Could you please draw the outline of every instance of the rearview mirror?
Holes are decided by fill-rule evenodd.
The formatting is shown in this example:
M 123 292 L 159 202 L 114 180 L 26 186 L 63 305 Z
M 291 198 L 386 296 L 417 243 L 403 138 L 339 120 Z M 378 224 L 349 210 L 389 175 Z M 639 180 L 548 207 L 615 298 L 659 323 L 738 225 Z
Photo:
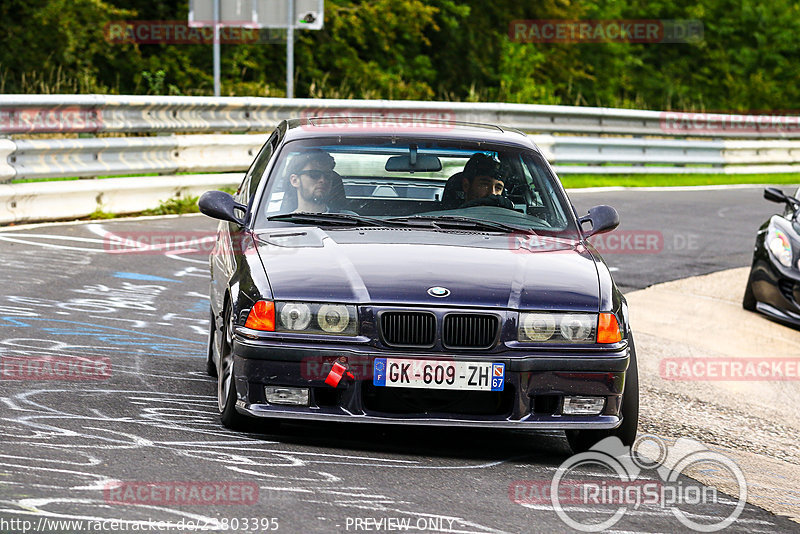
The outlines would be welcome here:
M 231 194 L 221 191 L 208 191 L 202 195 L 198 201 L 198 205 L 201 213 L 215 219 L 232 222 L 244 227 L 244 221 L 236 215 L 235 210 L 238 209 L 246 212 L 247 207 L 235 201 Z
M 591 229 L 584 234 L 587 237 L 597 234 L 608 232 L 615 229 L 619 224 L 619 216 L 617 212 L 613 207 L 605 205 L 599 205 L 589 209 L 588 214 L 578 220 L 582 225 L 586 222 L 591 222 Z
M 417 155 L 415 151 L 412 154 L 406 155 L 393 156 L 388 159 L 385 166 L 385 170 L 391 172 L 439 172 L 442 168 L 442 164 L 439 158 L 433 155 Z

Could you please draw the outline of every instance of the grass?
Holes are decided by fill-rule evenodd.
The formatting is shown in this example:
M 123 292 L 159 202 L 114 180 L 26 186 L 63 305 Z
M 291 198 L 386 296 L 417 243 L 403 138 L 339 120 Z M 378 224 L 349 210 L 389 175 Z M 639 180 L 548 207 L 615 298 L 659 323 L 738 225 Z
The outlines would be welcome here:
M 147 216 L 152 216 L 178 214 L 187 214 L 200 212 L 197 204 L 199 197 L 197 196 L 184 197 L 186 198 L 173 197 L 164 201 L 160 201 L 158 207 L 134 213 L 117 214 L 104 211 L 101 206 L 85 218 L 89 220 L 100 220 L 124 217 Z M 221 190 L 231 194 L 235 193 L 236 188 L 224 187 Z
M 800 173 L 770 174 L 738 174 L 734 175 L 718 174 L 655 174 L 651 175 L 613 174 L 605 175 L 583 174 L 562 174 L 558 175 L 565 188 L 578 188 L 608 186 L 642 187 L 692 186 L 705 185 L 752 184 L 800 184 Z

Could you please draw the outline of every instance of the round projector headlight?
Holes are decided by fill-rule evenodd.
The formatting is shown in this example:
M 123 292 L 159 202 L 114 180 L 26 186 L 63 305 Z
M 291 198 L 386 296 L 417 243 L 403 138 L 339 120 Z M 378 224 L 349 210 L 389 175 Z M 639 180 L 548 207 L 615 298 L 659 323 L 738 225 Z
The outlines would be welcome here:
M 556 324 L 555 317 L 549 314 L 540 313 L 534 314 L 524 314 L 523 319 L 522 329 L 525 337 L 532 341 L 542 342 L 548 340 L 554 335 L 556 328 Z
M 563 316 L 560 327 L 560 331 L 563 338 L 568 341 L 578 342 L 583 341 L 588 341 L 592 338 L 593 325 L 592 316 L 579 314 L 568 314 Z
M 317 313 L 317 320 L 320 327 L 323 331 L 330 333 L 341 333 L 347 328 L 350 322 L 350 315 L 346 306 L 342 305 L 323 304 L 319 309 Z
M 311 322 L 311 312 L 309 306 L 303 303 L 287 303 L 283 305 L 280 314 L 281 324 L 287 329 L 296 331 L 305 330 Z

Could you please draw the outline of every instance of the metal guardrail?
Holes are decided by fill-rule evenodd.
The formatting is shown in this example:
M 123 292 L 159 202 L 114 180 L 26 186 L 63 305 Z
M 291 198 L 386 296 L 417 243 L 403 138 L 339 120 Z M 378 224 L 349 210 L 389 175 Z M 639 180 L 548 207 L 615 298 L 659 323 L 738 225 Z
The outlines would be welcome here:
M 199 135 L 76 139 L 18 140 L 0 140 L 0 156 L 7 154 L 5 167 L 0 166 L 0 181 L 29 180 L 58 177 L 84 177 L 155 174 L 234 172 L 246 170 L 267 137 L 266 133 L 241 135 Z M 608 138 L 541 135 L 531 136 L 560 174 L 645 173 L 739 173 L 800 172 L 800 141 L 694 141 L 634 138 Z
M 87 177 L 141 174 L 171 174 L 187 172 L 198 173 L 243 171 L 248 167 L 268 136 L 262 135 L 206 135 L 75 139 L 15 140 L 16 149 L 8 155 L 8 166 L 15 172 L 10 178 L 30 180 L 57 177 Z
M 44 220 L 83 216 L 97 209 L 121 214 L 156 206 L 158 201 L 177 195 L 195 194 L 205 189 L 237 183 L 273 127 L 285 118 L 346 115 L 397 118 L 412 125 L 425 118 L 501 124 L 529 132 L 559 173 L 603 174 L 620 173 L 753 173 L 800 172 L 800 116 L 709 115 L 620 109 L 506 104 L 247 98 L 105 96 L 101 95 L 0 95 L 0 185 L 0 223 Z M 167 135 L 131 137 L 47 138 L 21 134 L 73 133 L 90 134 L 134 134 L 147 132 Z M 116 176 L 137 174 L 138 178 L 37 183 L 32 182 L 42 178 Z M 177 173 L 221 173 L 217 175 L 173 176 Z M 33 183 L 7 184 L 14 179 Z M 165 176 L 141 178 L 144 173 Z M 203 135 L 168 135 L 183 132 Z
M 800 138 L 800 115 L 746 115 L 668 112 L 609 108 L 490 103 L 357 100 L 295 99 L 240 97 L 215 98 L 209 97 L 123 96 L 105 95 L 0 95 L 0 134 L 71 132 L 96 133 L 187 132 L 222 133 L 264 132 L 270 130 L 282 119 L 326 115 L 366 115 L 408 118 L 423 117 L 507 125 L 528 132 L 682 137 L 774 139 Z

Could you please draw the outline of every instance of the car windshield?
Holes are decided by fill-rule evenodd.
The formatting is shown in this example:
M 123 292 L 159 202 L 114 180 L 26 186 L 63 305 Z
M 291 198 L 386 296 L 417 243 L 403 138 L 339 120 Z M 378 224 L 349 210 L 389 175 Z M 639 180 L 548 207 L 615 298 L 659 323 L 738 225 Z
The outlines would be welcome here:
M 337 137 L 287 142 L 278 156 L 256 209 L 255 228 L 265 228 L 278 224 L 293 223 L 332 228 L 359 226 L 398 226 L 439 230 L 505 232 L 520 231 L 576 239 L 577 232 L 567 199 L 539 154 L 534 150 L 513 146 L 463 140 Z

